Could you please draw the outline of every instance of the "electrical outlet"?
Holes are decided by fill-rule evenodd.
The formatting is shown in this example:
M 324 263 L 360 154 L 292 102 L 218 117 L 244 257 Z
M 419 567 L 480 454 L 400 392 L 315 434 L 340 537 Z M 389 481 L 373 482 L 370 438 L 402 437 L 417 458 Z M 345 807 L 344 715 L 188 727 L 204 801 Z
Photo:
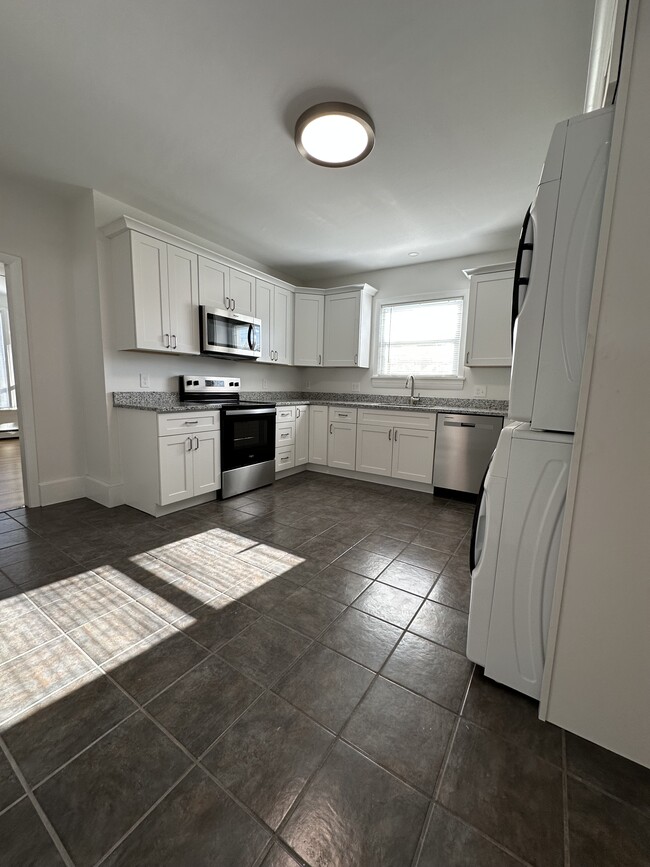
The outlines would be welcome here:
M 485 398 L 487 395 L 487 386 L 474 386 L 474 397 L 479 398 Z
M 140 388 L 150 388 L 150 378 L 149 374 L 141 373 L 140 376 Z
M 351 392 L 356 393 L 360 392 L 360 383 L 356 382 L 355 383 L 351 383 Z
M 310 381 L 308 380 L 306 380 L 304 384 L 304 388 L 306 389 L 310 389 L 311 385 Z
M 262 382 L 262 390 L 268 390 L 268 381 L 267 379 L 263 379 Z

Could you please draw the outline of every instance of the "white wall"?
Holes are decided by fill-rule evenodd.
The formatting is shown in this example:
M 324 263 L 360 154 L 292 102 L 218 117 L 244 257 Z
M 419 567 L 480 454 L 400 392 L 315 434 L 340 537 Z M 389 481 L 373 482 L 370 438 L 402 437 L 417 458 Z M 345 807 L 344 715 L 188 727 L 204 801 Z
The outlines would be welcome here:
M 302 382 L 305 388 L 311 391 L 351 392 L 356 384 L 361 393 L 388 395 L 392 394 L 405 395 L 405 388 L 375 388 L 371 381 L 376 360 L 377 312 L 384 298 L 396 298 L 448 290 L 468 289 L 470 283 L 461 270 L 514 261 L 515 250 L 505 250 L 492 253 L 463 257 L 350 275 L 324 285 L 329 287 L 366 282 L 379 290 L 373 301 L 371 364 L 370 370 L 333 368 L 303 368 Z M 425 397 L 442 396 L 447 397 L 472 398 L 475 385 L 487 386 L 487 399 L 508 400 L 510 368 L 472 368 L 464 367 L 464 374 L 466 378 L 461 387 L 453 389 L 417 389 Z
M 550 673 L 547 719 L 625 756 L 650 767 L 650 545 L 648 533 L 648 491 L 650 487 L 650 408 L 648 402 L 648 373 L 650 366 L 648 267 L 650 176 L 648 169 L 648 144 L 650 133 L 650 0 L 640 0 L 624 123 L 595 337 L 592 318 L 589 337 L 583 385 L 576 432 L 577 468 L 572 466 L 568 506 L 576 494 L 564 570 L 561 556 L 558 578 L 559 618 L 556 647 Z M 621 121 L 618 109 L 611 151 L 614 158 Z
M 51 188 L 0 174 L 0 252 L 22 258 L 29 350 L 31 362 L 39 488 L 44 502 L 83 495 L 85 467 L 84 439 L 77 363 L 72 268 L 70 201 Z

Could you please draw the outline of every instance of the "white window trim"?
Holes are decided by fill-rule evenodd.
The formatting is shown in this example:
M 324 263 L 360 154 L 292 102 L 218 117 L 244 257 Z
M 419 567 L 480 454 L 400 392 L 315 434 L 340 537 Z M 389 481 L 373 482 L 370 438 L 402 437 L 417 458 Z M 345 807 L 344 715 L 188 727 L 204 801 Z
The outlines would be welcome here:
M 406 303 L 429 301 L 437 301 L 454 298 L 463 298 L 463 320 L 461 326 L 461 336 L 459 352 L 460 370 L 464 371 L 464 362 L 466 355 L 466 340 L 469 297 L 469 288 L 431 292 L 423 294 L 382 298 L 376 298 L 375 321 L 372 337 L 373 345 L 372 349 L 373 371 L 371 378 L 372 386 L 378 388 L 395 388 L 404 386 L 405 377 L 384 375 L 378 373 L 379 361 L 379 334 L 381 319 L 380 307 Z M 457 375 L 439 376 L 415 376 L 415 388 L 425 390 L 458 390 L 462 389 L 465 378 L 464 372 Z

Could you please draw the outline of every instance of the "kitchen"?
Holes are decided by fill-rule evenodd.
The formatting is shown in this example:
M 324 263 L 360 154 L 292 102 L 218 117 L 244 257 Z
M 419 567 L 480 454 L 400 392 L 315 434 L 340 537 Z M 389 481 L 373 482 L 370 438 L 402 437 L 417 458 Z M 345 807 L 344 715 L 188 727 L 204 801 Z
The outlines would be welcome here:
M 622 863 L 641 863 L 645 782 L 639 768 L 536 719 L 537 709 L 475 675 L 466 701 L 462 694 L 471 670 L 462 652 L 471 511 L 455 498 L 433 502 L 426 484 L 391 477 L 392 486 L 356 477 L 357 468 L 329 473 L 290 471 L 270 488 L 172 510 L 156 520 L 124 508 L 119 414 L 159 415 L 114 407 L 113 393 L 173 393 L 182 374 L 241 380 L 241 391 L 298 406 L 365 403 L 399 398 L 401 416 L 427 417 L 426 405 L 412 411 L 407 388 L 373 386 L 375 352 L 367 369 L 221 361 L 190 355 L 133 352 L 119 347 L 113 286 L 111 241 L 101 229 L 124 216 L 186 243 L 271 286 L 329 290 L 367 285 L 379 290 L 373 301 L 396 299 L 395 283 L 410 284 L 403 297 L 422 295 L 433 285 L 467 294 L 469 281 L 462 271 L 513 263 L 516 237 L 469 256 L 454 250 L 444 259 L 396 268 L 347 269 L 344 280 L 314 273 L 312 280 L 285 280 L 278 271 L 235 255 L 175 222 L 91 190 L 64 207 L 52 193 L 35 192 L 12 178 L 3 185 L 15 219 L 30 226 L 30 241 L 5 231 L 10 249 L 23 255 L 30 316 L 36 303 L 50 334 L 72 334 L 83 369 L 45 339 L 33 347 L 37 415 L 38 501 L 48 508 L 7 518 L 24 524 L 23 534 L 38 569 L 56 552 L 60 581 L 68 580 L 75 613 L 46 581 L 52 596 L 33 604 L 27 594 L 4 596 L 15 604 L 27 596 L 28 615 L 56 642 L 73 632 L 76 650 L 66 658 L 78 691 L 59 686 L 58 699 L 3 732 L 9 799 L 0 816 L 41 847 L 43 863 L 143 863 L 148 846 L 171 863 L 184 863 L 180 845 L 193 863 L 273 864 L 328 863 L 564 863 L 563 833 L 570 834 L 572 863 L 595 863 L 586 828 L 571 821 L 571 809 L 585 809 Z M 413 388 L 435 406 L 508 400 L 508 367 L 468 367 L 462 389 Z M 499 778 L 504 812 L 483 807 L 480 788 L 462 787 L 471 751 Z M 338 785 L 343 798 L 336 809 L 349 837 L 319 838 L 317 815 Z M 214 682 L 224 684 L 237 718 L 196 719 L 202 694 L 209 709 Z M 68 274 L 57 258 L 44 259 L 42 249 L 71 251 L 73 266 L 72 293 L 37 298 L 34 286 L 64 284 Z M 30 753 L 25 747 L 43 740 L 57 714 L 69 720 L 76 742 Z M 151 780 L 151 760 L 168 770 L 143 796 L 107 770 L 116 755 L 133 779 Z M 217 854 L 198 830 L 202 818 L 217 831 L 227 822 L 233 848 Z M 264 751 L 269 716 L 305 747 L 301 759 L 277 739 Z M 142 627 L 139 656 L 115 643 L 136 611 Z M 617 751 L 643 762 L 634 713 L 628 713 L 627 740 Z M 0 569 L 19 586 L 37 578 L 9 554 Z M 625 679 L 618 677 L 620 709 L 648 700 Z M 569 670 L 560 621 L 556 657 L 558 677 L 570 692 Z M 520 761 L 528 768 L 527 817 L 516 819 L 516 787 L 523 786 Z M 249 742 L 276 768 L 262 787 L 254 783 L 266 769 L 245 756 Z M 389 748 L 381 729 L 387 720 L 403 741 L 419 744 L 420 761 L 407 746 Z M 578 716 L 590 699 L 557 703 L 556 719 L 569 708 Z M 84 821 L 89 792 L 98 811 L 97 830 Z M 90 780 L 99 766 L 108 789 L 94 797 Z M 47 451 L 44 424 L 61 443 L 55 458 Z M 617 746 L 601 712 L 599 743 Z M 280 669 L 265 670 L 259 648 L 266 646 Z M 129 792 L 114 820 L 102 819 L 117 803 L 117 791 Z M 164 690 L 151 693 L 151 681 L 172 676 Z M 283 802 L 259 796 L 283 785 Z M 567 729 L 587 734 L 588 727 L 577 718 Z M 325 557 L 329 563 L 315 576 L 309 566 Z M 629 118 L 638 98 L 631 75 Z M 101 641 L 86 623 L 106 624 Z M 104 707 L 106 723 L 97 723 L 92 707 Z M 387 419 L 385 439 L 403 424 Z M 170 835 L 183 814 L 185 832 Z M 336 699 L 324 688 L 328 682 L 342 693 Z M 617 832 L 604 816 L 616 812 Z M 641 14 L 636 39 L 646 34 Z M 547 831 L 530 814 L 544 815 Z M 126 742 L 139 745 L 138 761 Z M 569 568 L 566 587 L 576 586 Z M 292 779 L 282 778 L 293 761 Z

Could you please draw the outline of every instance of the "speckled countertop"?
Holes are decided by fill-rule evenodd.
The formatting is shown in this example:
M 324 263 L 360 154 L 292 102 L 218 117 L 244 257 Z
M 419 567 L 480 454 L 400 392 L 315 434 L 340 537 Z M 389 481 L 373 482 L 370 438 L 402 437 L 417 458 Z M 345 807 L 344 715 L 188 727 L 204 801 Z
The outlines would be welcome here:
M 482 399 L 422 398 L 419 404 L 411 405 L 406 397 L 354 394 L 283 392 L 241 392 L 241 398 L 247 401 L 268 402 L 281 406 L 310 404 L 372 409 L 389 409 L 416 412 L 451 412 L 458 413 L 508 416 L 508 402 Z M 115 407 L 167 413 L 221 409 L 222 403 L 181 403 L 177 392 L 136 391 L 138 392 L 113 392 L 113 403 Z

